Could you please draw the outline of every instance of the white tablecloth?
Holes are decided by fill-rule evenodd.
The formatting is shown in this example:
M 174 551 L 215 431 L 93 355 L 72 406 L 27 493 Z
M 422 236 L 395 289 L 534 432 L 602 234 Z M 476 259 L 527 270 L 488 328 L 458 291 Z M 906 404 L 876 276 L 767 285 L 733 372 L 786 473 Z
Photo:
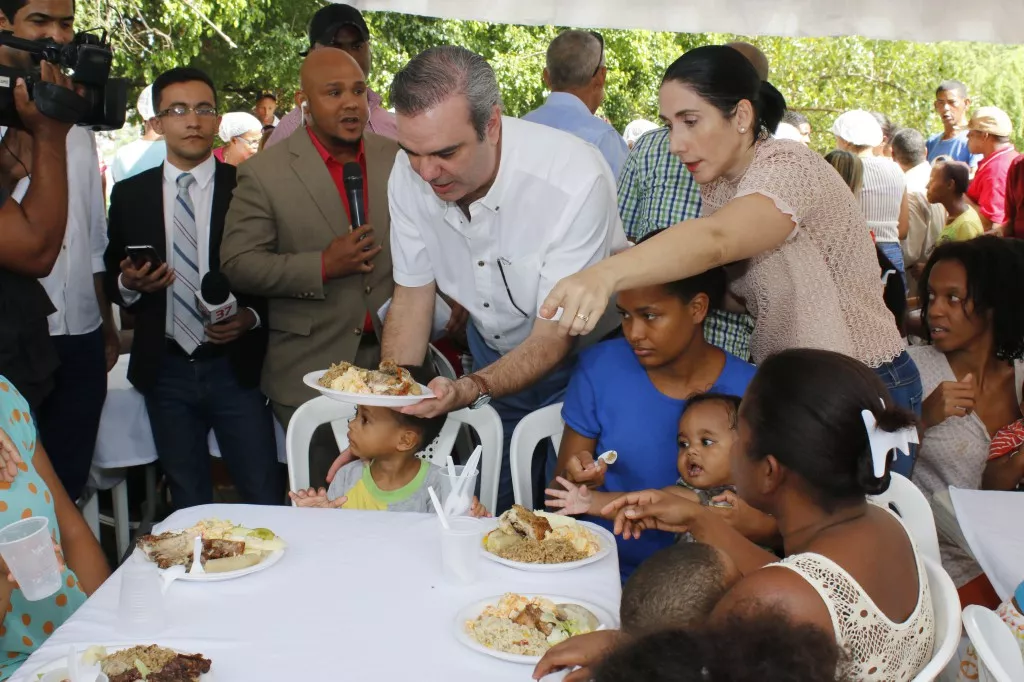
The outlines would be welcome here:
M 1017 492 L 967 490 L 950 487 L 950 495 L 960 527 L 972 551 L 1000 598 L 1007 599 L 1024 579 L 1024 501 L 1024 494 Z
M 157 461 L 157 454 L 143 396 L 131 385 L 127 378 L 129 355 L 122 355 L 108 376 L 108 394 L 102 413 L 93 462 L 94 467 L 100 469 L 115 469 L 148 464 Z M 282 463 L 286 461 L 284 431 L 274 418 L 275 431 L 277 438 L 278 459 Z M 209 435 L 210 454 L 220 457 L 220 452 L 212 430 Z
M 265 571 L 232 581 L 209 584 L 176 582 L 163 602 L 169 624 L 161 637 L 142 640 L 117 624 L 120 574 L 116 574 L 24 664 L 12 682 L 34 682 L 31 671 L 65 654 L 69 644 L 152 643 L 206 655 L 212 660 L 216 682 L 337 681 L 529 682 L 533 668 L 497 660 L 469 649 L 454 640 L 455 615 L 466 604 L 508 591 L 546 593 L 586 599 L 617 615 L 621 592 L 615 554 L 587 567 L 559 573 L 529 573 L 508 568 L 482 558 L 477 582 L 468 586 L 453 586 L 441 575 L 438 522 L 433 515 L 230 505 L 210 505 L 176 512 L 159 527 L 163 529 L 184 527 L 203 518 L 218 517 L 247 525 L 272 528 L 290 544 L 281 562 Z

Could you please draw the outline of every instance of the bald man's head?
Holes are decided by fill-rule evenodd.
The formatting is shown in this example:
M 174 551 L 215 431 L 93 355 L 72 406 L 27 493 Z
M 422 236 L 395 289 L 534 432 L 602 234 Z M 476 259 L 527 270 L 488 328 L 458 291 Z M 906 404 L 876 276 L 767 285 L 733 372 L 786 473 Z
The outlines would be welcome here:
M 302 65 L 300 75 L 302 89 L 297 96 L 297 102 L 305 109 L 303 113 L 306 122 L 320 141 L 331 151 L 334 147 L 359 145 L 368 117 L 367 87 L 363 72 L 356 60 L 346 52 L 332 47 L 323 47 L 309 53 Z
M 728 43 L 727 46 L 732 48 L 738 51 L 742 54 L 751 62 L 762 81 L 768 80 L 770 67 L 769 62 L 765 54 L 758 48 L 752 44 L 740 41 Z

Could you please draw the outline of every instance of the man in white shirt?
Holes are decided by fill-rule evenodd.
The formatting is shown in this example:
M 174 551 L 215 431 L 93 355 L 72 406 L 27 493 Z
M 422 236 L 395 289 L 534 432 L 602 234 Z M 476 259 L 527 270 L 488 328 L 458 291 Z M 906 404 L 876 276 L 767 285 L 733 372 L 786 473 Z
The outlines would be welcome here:
M 36 417 L 41 439 L 56 472 L 72 500 L 77 499 L 87 482 L 107 385 L 107 373 L 118 358 L 119 342 L 109 303 L 103 291 L 103 255 L 106 244 L 105 205 L 93 134 L 75 126 L 67 135 L 68 210 L 67 225 L 60 253 L 49 275 L 40 280 L 55 309 L 48 318 L 49 329 L 60 363 L 54 377 L 54 390 L 38 407 Z M 0 10 L 0 28 L 12 31 L 16 37 L 32 40 L 49 39 L 61 44 L 69 44 L 73 39 L 74 4 L 72 0 L 30 0 L 22 3 L 4 4 L 6 11 Z M 0 52 L 0 65 L 24 69 L 31 62 L 27 53 L 4 48 Z M 12 193 L 13 198 L 20 201 L 28 190 L 30 176 L 21 180 Z
M 596 146 L 612 169 L 613 176 L 617 178 L 629 151 L 627 143 L 612 126 L 594 115 L 604 100 L 607 69 L 605 62 L 605 47 L 603 37 L 597 32 L 570 30 L 558 35 L 548 47 L 543 78 L 551 92 L 542 106 L 526 114 L 523 119 L 568 132 Z
M 176 509 L 213 502 L 213 491 L 207 433 L 214 431 L 225 464 L 243 501 L 253 504 L 278 504 L 282 501 L 272 416 L 258 385 L 267 341 L 265 300 L 236 292 L 237 314 L 215 325 L 197 303 L 197 293 L 210 290 L 211 276 L 221 273 L 219 254 L 225 219 L 236 182 L 236 169 L 212 157 L 212 143 L 220 122 L 213 82 L 201 70 L 182 68 L 162 73 L 152 85 L 157 129 L 168 143 L 165 163 L 115 185 L 111 197 L 105 285 L 111 298 L 135 316 L 135 330 L 127 378 L 144 396 L 157 451 Z M 145 247 L 149 256 L 125 257 L 128 247 Z M 213 303 L 223 302 L 226 290 L 219 299 L 206 298 Z
M 901 245 L 911 295 L 917 295 L 916 282 L 933 250 L 945 223 L 946 214 L 941 204 L 930 204 L 926 196 L 932 168 L 927 159 L 927 147 L 923 135 L 915 129 L 906 128 L 899 131 L 893 136 L 892 143 L 893 159 L 905 173 L 908 202 L 908 232 Z
M 138 139 L 118 149 L 111 167 L 111 177 L 115 183 L 162 164 L 166 156 L 166 147 L 161 135 L 156 132 L 153 121 L 155 114 L 152 102 L 152 86 L 147 86 L 140 95 L 137 101 L 137 111 L 143 121 L 143 135 Z
M 469 311 L 468 337 L 476 371 L 454 382 L 440 377 L 429 384 L 436 397 L 403 411 L 427 417 L 467 407 L 494 406 L 503 419 L 506 441 L 497 512 L 510 506 L 512 498 L 507 446 L 517 422 L 532 411 L 561 400 L 568 381 L 573 340 L 559 332 L 556 322 L 538 318 L 539 307 L 560 277 L 594 264 L 627 245 L 616 206 L 615 180 L 596 147 L 548 127 L 502 116 L 500 92 L 492 69 L 482 57 L 458 46 L 431 47 L 400 70 L 392 85 L 391 100 L 397 111 L 400 151 L 389 182 L 394 298 L 383 327 L 382 356 L 402 364 L 419 365 L 426 355 L 437 288 L 444 291 Z M 545 480 L 538 460 L 535 478 Z

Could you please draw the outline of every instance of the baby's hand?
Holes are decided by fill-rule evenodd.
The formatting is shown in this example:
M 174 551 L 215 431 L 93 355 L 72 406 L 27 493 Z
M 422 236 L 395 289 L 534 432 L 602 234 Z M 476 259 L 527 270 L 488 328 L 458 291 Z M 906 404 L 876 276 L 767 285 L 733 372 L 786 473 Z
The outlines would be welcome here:
M 469 515 L 474 518 L 491 518 L 492 514 L 487 510 L 485 506 L 480 503 L 477 497 L 473 496 L 472 504 Z
M 586 485 L 577 486 L 563 477 L 556 477 L 556 481 L 563 486 L 564 490 L 547 489 L 545 493 L 548 498 L 545 503 L 548 507 L 559 509 L 558 514 L 563 515 L 573 515 L 589 513 L 592 503 L 592 495 Z
M 320 508 L 329 508 L 340 509 L 347 501 L 347 496 L 342 496 L 330 501 L 327 496 L 327 490 L 322 487 L 319 490 L 311 488 L 294 492 L 289 492 L 289 497 L 297 507 Z

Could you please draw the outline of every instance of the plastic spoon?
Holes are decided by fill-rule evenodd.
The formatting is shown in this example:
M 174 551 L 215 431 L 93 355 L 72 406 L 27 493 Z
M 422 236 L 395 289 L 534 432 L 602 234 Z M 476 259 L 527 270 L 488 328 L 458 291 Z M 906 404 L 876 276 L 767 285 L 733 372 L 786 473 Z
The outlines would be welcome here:
M 450 525 L 437 495 L 432 486 L 428 486 L 428 493 L 431 499 L 434 508 L 445 530 L 450 530 Z
M 468 461 L 461 474 L 453 484 L 452 490 L 445 504 L 445 511 L 451 515 L 459 515 L 465 512 L 470 506 L 470 497 L 464 490 L 468 481 L 476 472 L 482 453 L 482 446 L 477 446 Z
M 598 461 L 604 462 L 607 466 L 615 463 L 617 459 L 617 451 L 613 450 L 610 450 L 603 453 L 598 457 Z
M 197 575 L 205 574 L 205 571 L 202 565 L 201 558 L 203 546 L 203 540 L 201 536 L 197 536 L 194 541 L 193 560 L 189 573 Z
M 177 565 L 161 571 L 160 573 L 162 581 L 162 591 L 165 595 L 173 582 L 186 574 L 187 570 L 185 566 Z
M 455 465 L 453 457 L 449 454 L 446 461 L 447 468 L 448 474 L 454 483 L 457 478 L 457 474 L 455 469 Z

